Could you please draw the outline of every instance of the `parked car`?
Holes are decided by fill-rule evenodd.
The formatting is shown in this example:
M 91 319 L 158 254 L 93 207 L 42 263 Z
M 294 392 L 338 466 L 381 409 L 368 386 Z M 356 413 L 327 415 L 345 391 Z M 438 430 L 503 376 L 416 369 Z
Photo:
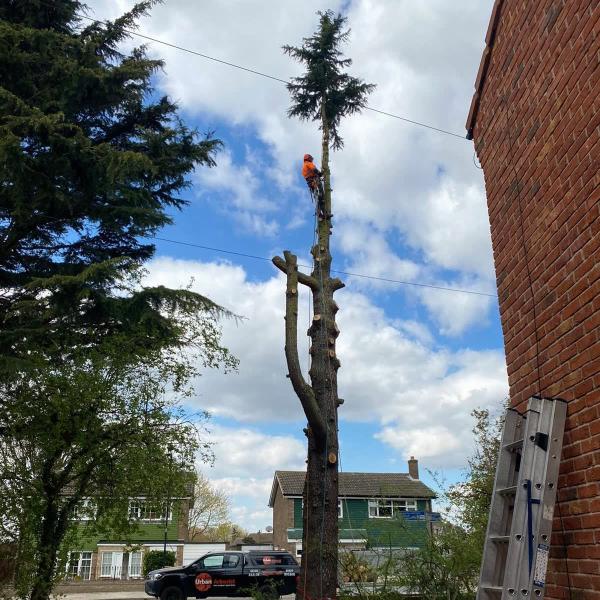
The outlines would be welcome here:
M 300 568 L 296 560 L 289 552 L 281 551 L 264 551 L 237 552 L 231 551 L 208 553 L 187 566 L 158 569 L 150 572 L 145 582 L 145 593 L 161 600 L 182 600 L 188 597 L 205 598 L 212 596 L 248 596 L 252 590 L 259 590 L 267 600 L 277 600 L 280 595 L 295 593 Z

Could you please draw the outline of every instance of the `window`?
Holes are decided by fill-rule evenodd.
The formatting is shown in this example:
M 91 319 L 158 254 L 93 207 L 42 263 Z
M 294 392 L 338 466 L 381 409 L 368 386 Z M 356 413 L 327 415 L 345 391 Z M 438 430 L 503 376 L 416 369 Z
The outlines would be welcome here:
M 252 560 L 254 564 L 259 565 L 265 566 L 282 565 L 293 565 L 297 563 L 294 560 L 291 555 L 287 554 L 266 554 L 264 555 L 256 555 L 252 556 Z
M 234 568 L 238 566 L 240 561 L 240 556 L 236 554 L 216 554 L 207 556 L 197 562 L 200 568 L 214 568 L 218 569 L 223 568 L 223 569 Z
M 343 511 L 342 500 L 340 499 L 338 499 L 338 518 L 342 518 L 343 516 Z
M 142 552 L 131 552 L 129 558 L 129 578 L 137 578 L 141 577 L 142 573 Z
M 79 504 L 74 507 L 72 514 L 71 519 L 79 521 L 85 521 L 94 519 L 95 515 L 95 505 L 94 501 L 90 498 L 84 498 Z
M 370 499 L 368 502 L 369 518 L 390 518 L 397 514 L 404 512 L 417 510 L 417 501 L 413 499 Z
M 91 577 L 91 568 L 92 552 L 69 552 L 69 559 L 67 567 L 67 575 L 69 579 L 80 578 L 84 580 L 89 580 Z
M 163 503 L 150 502 L 140 499 L 130 500 L 129 507 L 129 520 L 137 520 L 158 522 L 165 521 L 165 504 Z M 168 520 L 171 520 L 172 514 L 171 506 L 169 509 Z
M 103 552 L 101 556 L 101 571 L 100 576 L 108 578 L 121 579 L 123 556 L 123 552 Z
M 222 568 L 224 560 L 224 555 L 212 555 L 204 558 L 203 562 L 203 566 L 207 568 Z

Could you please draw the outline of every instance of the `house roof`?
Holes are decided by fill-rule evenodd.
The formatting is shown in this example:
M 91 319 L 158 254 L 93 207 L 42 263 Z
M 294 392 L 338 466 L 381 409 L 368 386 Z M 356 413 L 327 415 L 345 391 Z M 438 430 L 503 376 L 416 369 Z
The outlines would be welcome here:
M 486 45 L 482 55 L 478 72 L 475 83 L 475 92 L 473 96 L 466 124 L 467 134 L 467 139 L 473 139 L 473 130 L 475 126 L 480 104 L 481 96 L 491 57 L 492 49 L 494 45 L 496 33 L 504 0 L 495 0 L 492 11 L 485 40 Z
M 339 477 L 339 497 L 371 498 L 380 497 L 393 497 L 432 498 L 436 496 L 435 492 L 419 480 L 413 478 L 407 473 L 370 473 L 340 472 Z M 274 479 L 269 504 L 271 508 L 274 504 L 277 486 L 281 487 L 283 496 L 302 496 L 305 478 L 305 471 L 275 471 Z
M 253 533 L 249 533 L 243 537 L 239 537 L 233 540 L 230 544 L 230 546 L 235 546 L 250 545 L 253 543 L 259 545 L 265 545 L 273 543 L 273 532 L 255 532 Z M 251 538 L 255 541 L 253 542 L 247 542 L 243 540 Z

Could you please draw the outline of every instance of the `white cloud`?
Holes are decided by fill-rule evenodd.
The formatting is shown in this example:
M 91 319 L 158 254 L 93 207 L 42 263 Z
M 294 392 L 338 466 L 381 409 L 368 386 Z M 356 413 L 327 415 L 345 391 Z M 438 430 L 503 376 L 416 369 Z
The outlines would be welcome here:
M 454 466 L 466 457 L 470 436 L 470 411 L 477 407 L 495 406 L 506 397 L 507 385 L 504 357 L 500 351 L 472 351 L 467 349 L 456 352 L 438 348 L 425 327 L 412 321 L 391 320 L 364 295 L 343 290 L 339 295 L 338 321 L 341 332 L 337 351 L 343 365 L 339 372 L 340 396 L 346 400 L 340 411 L 340 419 L 377 423 L 387 429 L 382 441 L 404 440 L 404 455 L 408 456 L 417 442 L 425 444 L 430 427 L 448 427 L 458 441 L 452 453 L 440 450 L 434 457 L 439 466 Z M 284 281 L 279 275 L 262 282 L 249 282 L 242 268 L 223 263 L 219 264 L 161 258 L 151 262 L 149 281 L 175 287 L 186 285 L 193 276 L 194 288 L 247 318 L 239 324 L 223 323 L 224 342 L 241 360 L 239 373 L 230 375 L 208 372 L 198 381 L 197 404 L 217 416 L 225 416 L 243 423 L 288 421 L 297 422 L 299 432 L 304 419 L 299 403 L 284 375 L 287 371 L 283 354 Z M 252 453 L 243 448 L 262 444 L 260 437 L 244 429 L 236 439 L 236 447 L 230 450 L 227 441 L 229 433 L 221 435 L 217 429 L 218 446 L 228 449 L 222 459 L 227 466 L 227 477 L 243 476 Z M 264 446 L 264 478 L 292 456 L 300 459 L 300 441 L 291 456 L 288 441 L 275 439 Z M 300 356 L 307 356 L 305 336 L 300 335 Z M 305 315 L 308 323 L 308 313 L 301 309 L 300 320 Z M 253 465 L 253 476 L 260 478 L 258 473 Z
M 492 285 L 491 250 L 482 172 L 472 164 L 473 144 L 368 111 L 343 123 L 344 151 L 332 155 L 336 261 L 345 261 L 346 269 L 386 277 L 488 291 Z M 390 287 L 353 278 L 351 288 L 340 292 L 340 395 L 346 399 L 340 418 L 377 423 L 379 440 L 403 455 L 429 456 L 429 463 L 438 467 L 461 465 L 470 447 L 471 408 L 496 405 L 507 393 L 504 357 L 500 351 L 450 351 L 439 346 L 429 326 L 410 320 L 392 320 L 364 294 Z M 244 141 L 255 135 L 261 164 L 269 166 L 258 173 L 255 156 L 233 159 L 232 154 L 222 153 L 217 169 L 198 171 L 197 187 L 224 200 L 221 208 L 237 226 L 262 237 L 281 235 L 305 222 L 311 209 L 299 176 L 299 159 L 306 150 L 318 157 L 319 133 L 315 124 L 286 119 L 289 97 L 284 85 L 150 42 L 150 50 L 167 61 L 157 86 L 179 101 L 186 118 L 207 129 L 220 119 Z M 346 51 L 355 60 L 351 72 L 379 85 L 369 101 L 370 106 L 462 133 L 493 0 L 407 2 L 395 0 L 335 0 L 331 8 L 346 7 L 353 33 Z M 208 371 L 198 382 L 197 406 L 243 423 L 239 437 L 236 429 L 217 431 L 222 449 L 238 438 L 250 453 L 273 440 L 285 464 L 299 464 L 301 440 L 258 433 L 247 424 L 280 421 L 303 422 L 303 415 L 287 379 L 283 348 L 284 285 L 280 275 L 261 282 L 249 281 L 243 268 L 226 263 L 203 263 L 162 258 L 152 262 L 148 281 L 174 287 L 187 285 L 193 275 L 197 289 L 247 318 L 240 323 L 223 323 L 224 342 L 242 361 L 237 376 Z M 298 44 L 315 29 L 318 0 L 299 3 L 256 0 L 202 3 L 191 0 L 171 0 L 154 8 L 151 17 L 140 24 L 143 33 L 284 78 L 300 72 L 300 68 L 281 53 L 281 44 Z M 443 335 L 458 336 L 486 319 L 492 304 L 487 298 L 416 289 L 408 296 L 421 301 Z M 218 482 L 235 495 L 244 491 L 258 503 L 275 466 L 277 455 L 268 454 L 268 469 L 248 477 L 244 456 L 218 450 Z M 119 15 L 134 0 L 93 0 L 89 2 L 101 17 Z M 235 515 L 264 528 L 265 509 L 240 502 Z M 300 335 L 300 356 L 307 357 L 307 339 Z M 410 258 L 398 254 L 399 243 L 411 249 Z M 301 320 L 307 307 L 305 295 L 301 299 Z
M 428 264 L 489 276 L 491 271 L 491 248 L 484 197 L 482 172 L 472 164 L 473 144 L 367 111 L 344 122 L 345 149 L 333 157 L 335 215 L 363 223 L 374 222 L 380 231 L 395 231 L 423 254 Z M 351 71 L 378 85 L 369 105 L 462 133 L 492 1 L 464 0 L 460 3 L 431 0 L 427 4 L 394 0 L 354 0 L 346 5 L 352 35 L 345 51 L 355 60 Z M 288 95 L 282 84 L 150 42 L 150 48 L 166 60 L 165 73 L 160 82 L 163 89 L 180 102 L 186 112 L 208 122 L 213 114 L 232 124 L 252 128 L 271 154 L 264 178 L 281 187 L 298 190 L 299 157 L 309 148 L 316 156 L 320 138 L 315 124 L 287 119 Z M 323 6 L 316 0 L 299 3 L 256 0 L 200 3 L 189 0 L 172 0 L 156 7 L 141 26 L 147 34 L 282 78 L 299 73 L 301 68 L 282 53 L 282 44 L 298 44 L 317 27 L 315 11 Z M 92 4 L 99 14 L 112 14 L 133 3 L 122 0 L 97 0 Z M 246 226 L 272 233 L 273 223 L 264 224 L 245 214 Z M 236 171 L 226 173 L 219 181 L 227 190 L 235 184 Z M 334 10 L 344 4 L 339 0 L 329 7 Z
M 210 481 L 215 488 L 224 492 L 231 500 L 231 520 L 252 531 L 263 529 L 272 522 L 272 512 L 267 506 L 275 470 L 302 470 L 305 465 L 306 450 L 303 443 L 295 437 L 287 435 L 273 435 L 248 427 L 227 427 L 216 425 L 210 427 L 210 439 L 215 456 L 214 466 L 200 464 L 199 468 Z
M 252 170 L 248 164 L 235 164 L 231 152 L 226 150 L 218 155 L 218 167 L 210 169 L 202 168 L 196 170 L 194 179 L 198 186 L 201 197 L 214 205 L 217 210 L 229 212 L 232 216 L 244 230 L 262 236 L 274 236 L 278 230 L 278 224 L 273 218 L 269 219 L 266 215 L 276 212 L 278 208 L 274 202 L 262 196 L 257 170 Z M 216 192 L 220 192 L 218 198 L 213 198 Z
M 347 269 L 352 272 L 369 275 L 375 277 L 408 281 L 415 281 L 422 277 L 423 269 L 413 261 L 399 257 L 392 249 L 382 233 L 365 223 L 349 220 L 341 222 L 337 227 L 334 242 L 350 260 Z M 352 281 L 362 287 L 378 289 L 388 289 L 396 285 L 375 279 L 354 278 Z
M 425 459 L 456 451 L 460 446 L 460 442 L 457 436 L 446 427 L 441 425 L 432 427 L 424 427 L 407 431 L 405 430 L 399 430 L 392 427 L 384 427 L 376 437 L 405 454 Z
M 265 434 L 255 429 L 215 426 L 210 428 L 210 438 L 215 456 L 214 466 L 211 470 L 211 478 L 217 478 L 232 491 L 240 492 L 236 487 L 236 478 L 242 477 L 247 480 L 250 473 L 255 490 L 264 484 L 264 479 L 272 478 L 274 470 L 281 469 L 287 469 L 302 468 L 306 453 L 303 443 L 291 436 L 281 436 Z
M 497 304 L 495 298 L 488 296 L 472 294 L 467 294 L 427 288 L 420 288 L 414 291 L 419 297 L 438 326 L 441 334 L 449 336 L 457 336 L 474 327 L 482 327 L 488 324 L 487 316 L 491 308 Z M 476 277 L 464 277 L 457 281 L 434 282 L 438 285 L 451 287 L 457 289 L 470 290 L 493 294 L 495 290 L 491 286 L 489 281 L 482 280 Z

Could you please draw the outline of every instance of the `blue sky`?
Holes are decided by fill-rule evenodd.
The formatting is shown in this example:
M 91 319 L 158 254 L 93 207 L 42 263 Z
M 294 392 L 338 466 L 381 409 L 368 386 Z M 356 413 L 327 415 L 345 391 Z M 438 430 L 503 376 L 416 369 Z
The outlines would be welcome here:
M 498 410 L 508 392 L 497 303 L 493 298 L 342 276 L 348 286 L 339 293 L 339 393 L 346 401 L 340 411 L 341 465 L 344 471 L 407 471 L 406 458 L 417 456 L 424 481 L 432 483 L 425 470 L 442 471 L 450 481 L 458 479 L 472 448 L 470 411 L 480 406 Z M 344 10 L 353 31 L 345 52 L 354 59 L 352 73 L 378 85 L 369 102 L 372 107 L 463 134 L 492 0 L 410 2 L 406 0 L 303 1 L 236 0 L 202 3 L 191 0 L 167 0 L 139 24 L 141 33 L 283 78 L 299 73 L 299 68 L 280 52 L 283 43 L 298 44 L 317 27 L 316 9 Z M 496 293 L 482 170 L 474 164 L 472 143 L 368 111 L 347 120 L 341 128 L 346 147 L 332 156 L 334 225 L 332 243 L 335 269 L 385 278 Z M 225 144 L 214 169 L 198 169 L 184 195 L 191 203 L 160 237 L 269 258 L 289 248 L 307 265 L 313 234 L 312 206 L 300 174 L 302 154 L 311 152 L 319 164 L 319 135 L 315 124 L 288 120 L 285 112 L 290 98 L 282 84 L 150 42 L 149 52 L 166 60 L 165 70 L 156 77 L 157 93 L 167 93 L 179 103 L 185 121 L 203 131 L 212 130 Z M 274 469 L 302 469 L 305 455 L 302 412 L 287 379 L 283 355 L 284 280 L 269 262 L 160 241 L 146 281 L 175 287 L 189 285 L 246 318 L 241 323 L 223 323 L 223 341 L 241 360 L 238 374 L 206 373 L 198 379 L 191 406 L 211 411 L 211 433 L 216 459 L 213 468 L 202 467 L 210 479 L 232 497 L 232 519 L 250 530 L 264 529 L 272 520 L 267 504 Z M 133 4 L 127 0 L 94 0 L 91 15 L 111 19 Z M 308 297 L 301 296 L 299 331 L 308 323 Z M 306 338 L 300 337 L 301 356 L 307 357 Z

